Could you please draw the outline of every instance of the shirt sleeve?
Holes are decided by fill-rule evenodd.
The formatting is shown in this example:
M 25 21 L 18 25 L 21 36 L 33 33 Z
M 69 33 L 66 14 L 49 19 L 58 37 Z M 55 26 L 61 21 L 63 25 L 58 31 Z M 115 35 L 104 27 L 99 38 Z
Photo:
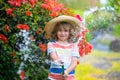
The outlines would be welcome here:
M 53 46 L 53 43 L 51 42 L 50 41 L 47 45 L 47 56 L 48 54 L 48 57 L 51 52 L 55 52 L 55 50 Z
M 74 56 L 78 58 L 80 58 L 79 51 L 76 43 L 75 43 L 72 50 L 72 56 Z

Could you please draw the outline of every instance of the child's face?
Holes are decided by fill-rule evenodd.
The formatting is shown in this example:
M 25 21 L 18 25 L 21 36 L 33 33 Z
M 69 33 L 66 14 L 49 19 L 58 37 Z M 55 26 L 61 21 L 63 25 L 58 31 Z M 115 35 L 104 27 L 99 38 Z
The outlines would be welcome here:
M 68 41 L 69 35 L 69 29 L 71 28 L 67 27 L 67 28 L 60 27 L 57 33 L 58 41 Z

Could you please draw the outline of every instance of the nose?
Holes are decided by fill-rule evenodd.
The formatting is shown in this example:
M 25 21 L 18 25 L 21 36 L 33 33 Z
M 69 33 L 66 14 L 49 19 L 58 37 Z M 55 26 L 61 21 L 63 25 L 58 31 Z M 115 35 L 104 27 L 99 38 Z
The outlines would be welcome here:
M 61 31 L 61 34 L 64 34 L 65 32 L 66 31 Z
M 65 35 L 67 33 L 65 31 L 61 31 L 61 35 Z

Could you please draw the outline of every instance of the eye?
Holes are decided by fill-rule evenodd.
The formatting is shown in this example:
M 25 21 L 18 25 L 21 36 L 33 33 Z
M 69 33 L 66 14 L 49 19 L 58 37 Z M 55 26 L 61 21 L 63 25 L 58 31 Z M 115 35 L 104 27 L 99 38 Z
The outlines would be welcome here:
M 58 32 L 61 32 L 63 30 L 59 29 Z
M 69 30 L 65 30 L 65 32 L 69 32 Z

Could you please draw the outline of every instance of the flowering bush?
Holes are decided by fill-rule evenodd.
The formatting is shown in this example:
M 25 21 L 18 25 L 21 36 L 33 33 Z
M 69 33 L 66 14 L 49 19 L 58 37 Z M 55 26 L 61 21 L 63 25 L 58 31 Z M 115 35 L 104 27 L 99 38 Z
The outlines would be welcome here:
M 77 37 L 78 37 L 77 45 L 79 50 L 79 54 L 81 57 L 89 53 L 91 53 L 92 47 L 92 46 L 87 40 L 87 34 L 85 34 L 89 31 L 88 30 L 85 26 L 83 22 L 83 20 L 80 15 L 76 15 L 76 18 L 78 18 L 82 24 L 81 25 L 81 30 Z
M 19 79 L 24 79 L 41 80 L 45 80 L 47 77 L 47 70 L 48 66 L 46 63 L 49 61 L 46 61 L 46 44 L 51 38 L 47 35 L 45 34 L 44 29 L 45 24 L 51 19 L 62 14 L 74 16 L 76 15 L 72 12 L 70 8 L 66 8 L 55 0 L 11 0 L 5 1 L 7 0 L 4 0 L 0 2 L 2 6 L 0 6 L 1 9 L 0 12 L 2 12 L 0 16 L 1 17 L 0 22 L 0 62 L 1 60 L 2 64 L 0 64 L 0 70 L 2 70 L 0 73 L 1 73 L 0 78 L 4 79 L 2 80 Z M 3 69 L 6 68 L 5 70 Z

